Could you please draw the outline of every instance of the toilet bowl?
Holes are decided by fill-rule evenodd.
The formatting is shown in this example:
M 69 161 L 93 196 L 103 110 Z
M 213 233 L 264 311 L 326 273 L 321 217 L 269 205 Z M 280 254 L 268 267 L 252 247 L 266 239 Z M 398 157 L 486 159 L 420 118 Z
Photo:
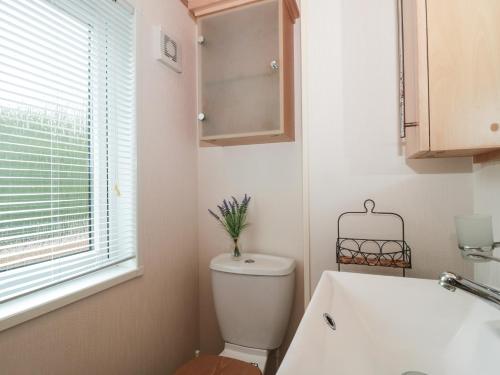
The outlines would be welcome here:
M 175 375 L 201 375 L 210 374 L 239 375 L 246 374 L 251 375 L 265 372 L 269 352 L 280 347 L 286 332 L 291 312 L 294 294 L 295 272 L 295 261 L 292 259 L 261 254 L 246 253 L 239 258 L 235 258 L 230 254 L 222 254 L 212 259 L 210 264 L 214 302 L 217 318 L 222 336 L 225 342 L 224 350 L 218 356 L 204 356 L 192 360 L 179 369 Z

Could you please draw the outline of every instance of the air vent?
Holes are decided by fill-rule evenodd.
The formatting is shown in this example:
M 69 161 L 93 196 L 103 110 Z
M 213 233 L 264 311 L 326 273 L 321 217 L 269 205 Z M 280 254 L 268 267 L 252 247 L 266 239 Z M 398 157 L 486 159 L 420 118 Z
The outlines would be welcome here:
M 157 26 L 155 31 L 156 35 L 156 48 L 157 60 L 158 60 L 171 68 L 178 73 L 182 73 L 182 53 L 181 46 L 178 41 L 173 37 L 164 31 L 164 30 L 161 26 Z

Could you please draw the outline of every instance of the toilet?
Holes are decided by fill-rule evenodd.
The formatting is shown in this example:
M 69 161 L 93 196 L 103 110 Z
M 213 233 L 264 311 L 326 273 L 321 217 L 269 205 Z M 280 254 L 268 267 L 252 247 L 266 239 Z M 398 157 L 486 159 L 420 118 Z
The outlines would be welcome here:
M 233 258 L 231 254 L 222 254 L 212 259 L 210 265 L 212 280 L 212 286 L 215 308 L 221 334 L 225 342 L 224 350 L 218 356 L 237 361 L 240 367 L 236 366 L 233 372 L 228 366 L 219 373 L 226 375 L 236 375 L 244 373 L 255 374 L 256 367 L 264 374 L 269 352 L 280 347 L 283 341 L 289 321 L 294 297 L 295 269 L 295 260 L 287 258 L 261 254 L 246 253 L 238 258 Z M 191 373 L 200 375 L 209 374 L 218 374 L 216 366 L 204 371 L 199 370 L 209 367 L 205 364 L 211 361 L 217 363 L 212 356 L 204 356 L 194 359 L 184 366 L 182 374 L 178 371 L 175 375 L 182 375 Z M 187 368 L 192 368 L 193 372 L 188 372 Z

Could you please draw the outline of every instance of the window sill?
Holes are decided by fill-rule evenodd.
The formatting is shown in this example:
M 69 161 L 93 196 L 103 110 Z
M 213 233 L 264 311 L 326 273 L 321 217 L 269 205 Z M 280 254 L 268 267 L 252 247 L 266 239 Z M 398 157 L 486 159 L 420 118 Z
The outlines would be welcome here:
M 142 266 L 137 266 L 136 261 L 130 261 L 123 264 L 111 267 L 77 279 L 55 286 L 0 304 L 0 332 L 14 326 L 52 311 L 132 279 L 140 276 L 144 273 Z

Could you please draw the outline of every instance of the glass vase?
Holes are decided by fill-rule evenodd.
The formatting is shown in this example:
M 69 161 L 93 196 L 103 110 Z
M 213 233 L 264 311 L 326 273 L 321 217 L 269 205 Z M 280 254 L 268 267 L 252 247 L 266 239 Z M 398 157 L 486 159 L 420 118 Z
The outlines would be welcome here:
M 238 242 L 238 238 L 233 238 L 234 243 L 233 258 L 238 259 L 241 257 L 241 253 L 239 249 Z

